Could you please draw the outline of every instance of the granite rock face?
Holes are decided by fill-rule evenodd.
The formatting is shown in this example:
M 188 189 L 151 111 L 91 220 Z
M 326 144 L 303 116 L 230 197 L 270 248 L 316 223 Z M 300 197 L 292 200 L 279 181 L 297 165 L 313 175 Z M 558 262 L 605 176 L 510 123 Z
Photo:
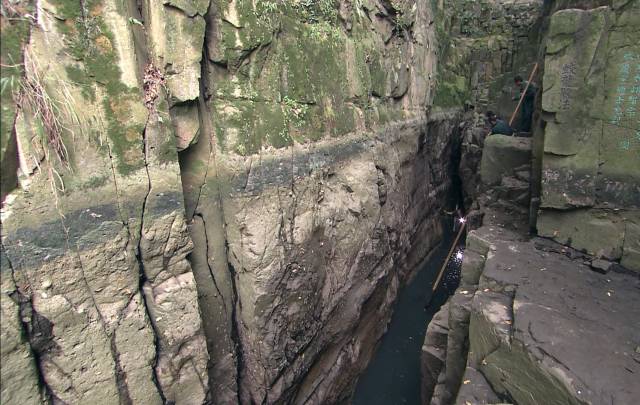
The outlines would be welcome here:
M 573 9 L 561 10 L 551 16 L 546 52 L 542 101 L 543 117 L 546 122 L 542 163 L 542 179 L 541 210 L 538 220 L 539 233 L 586 252 L 612 260 L 619 260 L 630 269 L 638 270 L 638 254 L 640 247 L 638 233 L 640 194 L 640 163 L 638 159 L 640 120 L 637 115 L 638 79 L 640 56 L 638 22 L 640 18 L 640 3 L 636 1 L 620 1 L 610 6 L 583 10 Z
M 452 115 L 424 116 L 434 90 L 437 41 L 429 20 L 435 15 L 429 2 L 404 1 L 398 2 L 213 2 L 205 18 L 206 26 L 201 94 L 197 105 L 201 125 L 198 140 L 180 154 L 187 215 L 195 248 L 191 257 L 210 355 L 209 372 L 213 401 L 217 403 L 335 402 L 348 399 L 359 371 L 363 369 L 390 316 L 390 308 L 399 287 L 421 259 L 435 246 L 441 234 L 437 214 L 444 205 L 452 177 L 451 155 L 457 141 L 457 117 Z
M 168 108 L 171 97 L 164 91 L 164 78 L 158 61 L 151 60 L 141 26 L 131 22 L 143 19 L 136 9 L 128 17 L 118 2 L 102 1 L 82 3 L 84 8 L 63 2 L 39 2 L 28 34 L 23 38 L 23 84 L 14 90 L 15 105 L 3 103 L 3 108 L 14 108 L 16 119 L 9 138 L 16 143 L 21 188 L 5 198 L 2 214 L 2 312 L 3 374 L 1 392 L 2 403 L 204 403 L 209 395 L 206 342 L 201 323 L 195 280 L 187 257 L 193 249 L 186 222 L 175 137 Z

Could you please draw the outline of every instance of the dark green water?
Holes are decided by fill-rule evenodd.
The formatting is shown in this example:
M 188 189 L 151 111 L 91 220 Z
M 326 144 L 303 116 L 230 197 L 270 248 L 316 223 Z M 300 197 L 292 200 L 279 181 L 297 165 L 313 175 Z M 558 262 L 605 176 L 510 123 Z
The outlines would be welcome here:
M 412 281 L 402 289 L 386 334 L 383 337 L 373 359 L 359 380 L 352 401 L 352 405 L 388 405 L 403 404 L 420 405 L 420 353 L 427 326 L 433 316 L 448 297 L 448 292 L 441 286 L 425 310 L 425 305 L 431 297 L 432 285 L 443 262 L 452 242 L 452 234 L 447 234 L 440 245 L 423 265 Z M 449 224 L 445 229 L 451 229 Z

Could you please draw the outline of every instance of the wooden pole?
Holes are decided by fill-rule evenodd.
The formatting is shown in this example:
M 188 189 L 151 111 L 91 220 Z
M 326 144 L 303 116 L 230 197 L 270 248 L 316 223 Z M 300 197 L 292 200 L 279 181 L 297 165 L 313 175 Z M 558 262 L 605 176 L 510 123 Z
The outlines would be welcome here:
M 509 126 L 511 127 L 518 111 L 519 111 L 527 91 L 532 80 L 536 72 L 538 67 L 538 63 L 535 63 L 530 75 L 526 86 L 514 111 L 509 122 Z
M 452 254 L 455 249 L 462 234 L 466 226 L 466 220 L 462 225 L 452 245 L 445 261 L 441 268 L 437 278 L 433 286 L 432 291 L 435 292 L 439 284 L 444 273 L 445 268 L 450 260 Z

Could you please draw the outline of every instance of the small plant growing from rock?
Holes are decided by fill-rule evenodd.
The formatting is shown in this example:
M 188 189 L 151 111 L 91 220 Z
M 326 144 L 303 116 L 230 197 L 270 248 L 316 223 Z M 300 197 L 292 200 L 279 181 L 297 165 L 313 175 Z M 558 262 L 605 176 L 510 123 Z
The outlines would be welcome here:
M 335 26 L 333 26 L 327 22 L 319 22 L 310 25 L 309 34 L 310 38 L 316 41 L 323 42 L 329 40 L 336 42 L 340 41 L 341 37 L 341 32 L 339 28 Z
M 64 127 L 60 119 L 61 112 L 56 102 L 49 96 L 39 72 L 34 63 L 29 56 L 28 52 L 24 52 L 25 63 L 28 67 L 27 72 L 20 83 L 20 90 L 18 96 L 18 103 L 21 108 L 28 107 L 41 122 L 43 130 L 41 142 L 49 148 L 45 148 L 45 158 L 50 161 L 50 156 L 47 149 L 53 152 L 58 161 L 69 169 L 69 155 L 62 136 Z

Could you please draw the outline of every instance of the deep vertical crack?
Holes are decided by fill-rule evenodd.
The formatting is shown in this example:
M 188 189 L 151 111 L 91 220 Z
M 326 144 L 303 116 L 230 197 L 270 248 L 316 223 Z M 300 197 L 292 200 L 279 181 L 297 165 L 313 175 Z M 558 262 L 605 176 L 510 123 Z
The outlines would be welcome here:
M 3 244 L 0 241 L 0 254 L 5 260 L 14 288 L 13 292 L 7 294 L 14 302 L 18 307 L 18 312 L 20 327 L 20 332 L 24 339 L 24 343 L 34 362 L 39 387 L 41 392 L 39 396 L 44 402 L 48 402 L 52 399 L 57 399 L 53 392 L 46 382 L 44 376 L 40 354 L 34 348 L 31 343 L 33 338 L 32 333 L 32 329 L 29 324 L 25 321 L 24 313 L 30 313 L 32 319 L 35 313 L 31 299 L 21 292 L 16 281 L 15 273 L 15 269 L 10 259 L 7 254 Z
M 211 265 L 209 261 L 210 255 L 209 239 L 208 235 L 206 222 L 202 214 L 198 213 L 196 215 L 202 220 L 203 226 L 203 233 L 205 238 L 205 242 L 206 246 L 205 245 L 206 262 L 209 273 L 213 284 L 218 294 L 221 298 L 225 314 L 225 315 L 229 315 L 228 309 L 226 305 L 226 301 L 221 289 L 219 287 L 217 283 L 216 278 L 214 274 L 214 270 Z
M 235 361 L 235 388 L 239 403 L 244 403 L 241 380 L 242 370 L 244 366 L 242 345 L 240 337 L 239 324 L 237 311 L 240 305 L 236 284 L 236 273 L 228 259 L 228 253 L 229 249 L 227 240 L 226 225 L 224 219 L 224 209 L 220 176 L 217 164 L 217 146 L 210 115 L 208 114 L 206 98 L 209 91 L 209 58 L 207 45 L 211 39 L 211 18 L 215 5 L 211 2 L 207 11 L 204 16 L 206 27 L 201 62 L 201 75 L 199 83 L 200 91 L 198 103 L 198 110 L 202 134 L 206 134 L 198 142 L 207 142 L 208 152 L 204 177 L 199 184 L 196 184 L 197 190 L 193 210 L 187 213 L 187 219 L 191 220 L 197 214 L 202 220 L 204 229 L 205 249 L 208 270 L 216 291 L 220 294 L 226 316 L 231 316 L 230 325 L 231 323 L 230 339 L 234 347 Z M 218 271 L 228 271 L 231 280 L 232 296 L 230 301 L 233 305 L 230 312 L 214 273 L 215 269 L 209 262 L 210 249 L 209 244 L 212 231 L 218 233 L 224 243 L 218 248 L 216 243 L 214 254 L 221 256 L 214 258 L 223 266 L 228 266 L 226 270 L 221 267 Z M 212 196 L 217 206 L 209 224 L 214 229 L 207 229 L 207 224 L 199 209 L 201 198 L 207 186 L 211 187 Z M 214 182 L 208 184 L 209 177 L 213 177 Z
M 248 403 L 244 397 L 242 387 L 242 371 L 244 367 L 244 351 L 239 329 L 239 321 L 237 312 L 241 305 L 237 291 L 236 280 L 237 275 L 234 266 L 228 261 L 228 266 L 230 274 L 231 284 L 233 296 L 233 304 L 231 314 L 231 336 L 230 336 L 234 346 L 236 359 L 236 378 L 238 398 L 239 403 L 242 404 Z M 225 246 L 226 248 L 228 253 L 228 246 Z
M 120 355 L 117 349 L 116 340 L 116 330 L 114 330 L 110 338 L 110 348 L 114 359 L 115 367 L 115 372 L 116 380 L 120 402 L 120 405 L 133 405 L 126 379 L 126 373 L 122 367 L 120 360 Z
M 160 340 L 160 334 L 154 319 L 149 309 L 146 293 L 144 290 L 144 286 L 147 281 L 144 268 L 144 264 L 139 252 L 136 255 L 140 269 L 139 280 L 139 292 L 147 314 L 148 315 L 154 338 L 155 355 L 151 365 L 152 371 L 152 379 L 157 391 L 161 398 L 163 403 L 167 403 L 165 396 L 160 383 L 157 371 L 157 365 L 161 355 Z
M 144 289 L 145 284 L 150 283 L 147 277 L 145 268 L 143 255 L 142 242 L 144 235 L 144 227 L 146 208 L 148 200 L 152 187 L 151 178 L 149 170 L 147 139 L 147 125 L 143 132 L 143 152 L 145 169 L 147 176 L 147 191 L 142 203 L 141 210 L 140 223 L 138 229 L 138 241 L 136 249 L 136 256 L 139 266 L 139 284 L 138 288 L 153 331 L 154 339 L 155 354 L 152 365 L 152 379 L 161 398 L 164 404 L 167 402 L 160 383 L 157 371 L 157 365 L 161 355 L 160 340 L 160 334 L 153 316 L 148 305 L 146 293 Z M 129 233 L 129 241 L 133 235 Z M 151 291 L 151 295 L 154 293 Z

